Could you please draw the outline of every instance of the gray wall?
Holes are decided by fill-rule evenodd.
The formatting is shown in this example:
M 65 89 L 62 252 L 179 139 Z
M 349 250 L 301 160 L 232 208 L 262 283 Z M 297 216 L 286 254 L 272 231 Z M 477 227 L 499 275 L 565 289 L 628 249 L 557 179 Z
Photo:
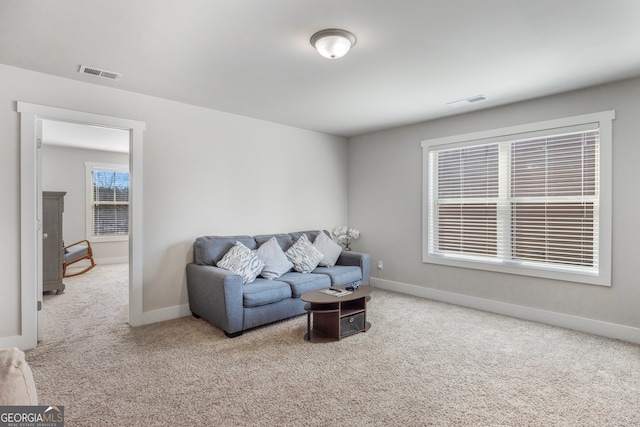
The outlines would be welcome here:
M 65 209 L 63 217 L 63 239 L 67 245 L 87 238 L 86 233 L 86 206 L 88 202 L 86 198 L 86 173 L 85 162 L 129 165 L 129 154 L 121 153 L 65 147 L 44 144 L 42 152 L 42 174 L 44 191 L 66 191 L 64 201 Z M 119 241 L 115 242 L 93 242 L 92 247 L 95 261 L 100 264 L 120 262 L 128 262 L 129 241 Z
M 191 244 L 197 236 L 208 234 L 256 234 L 314 228 L 329 228 L 347 222 L 363 232 L 353 248 L 372 254 L 372 275 L 378 285 L 411 293 L 436 296 L 459 295 L 465 301 L 509 304 L 512 314 L 537 310 L 553 319 L 555 314 L 631 327 L 636 334 L 640 329 L 640 315 L 637 306 L 640 296 L 636 267 L 640 262 L 636 242 L 640 236 L 640 224 L 637 219 L 640 146 L 640 78 L 524 103 L 373 133 L 346 140 L 340 138 L 105 87 L 83 83 L 0 65 L 0 178 L 5 185 L 5 204 L 0 213 L 0 224 L 3 297 L 0 301 L 0 338 L 13 336 L 20 332 L 20 158 L 19 115 L 16 111 L 16 101 L 26 102 L 131 119 L 145 122 L 143 161 L 143 311 L 148 312 L 187 304 L 184 265 L 192 259 Z M 608 288 L 426 264 L 421 263 L 421 140 L 607 110 L 616 109 L 614 125 L 613 286 Z M 374 268 L 378 259 L 385 261 L 382 273 Z
M 0 178 L 5 185 L 4 205 L 0 212 L 0 258 L 3 272 L 1 282 L 3 296 L 0 300 L 0 338 L 20 335 L 20 120 L 15 106 L 18 101 L 135 120 L 145 123 L 143 154 L 143 231 L 142 284 L 143 312 L 148 313 L 187 305 L 185 266 L 192 258 L 192 245 L 195 238 L 202 235 L 258 234 L 308 229 L 330 228 L 347 221 L 347 140 L 341 138 L 133 93 L 0 65 Z
M 583 319 L 600 321 L 596 327 L 606 327 L 607 322 L 634 328 L 629 332 L 640 340 L 640 308 L 640 282 L 637 271 L 640 259 L 637 243 L 640 239 L 638 184 L 640 180 L 640 78 L 550 97 L 353 137 L 349 143 L 349 223 L 362 231 L 362 237 L 353 247 L 371 253 L 374 283 L 387 288 L 493 310 L 554 323 L 579 322 Z M 612 287 L 572 283 L 422 263 L 422 155 L 420 144 L 423 140 L 602 111 L 616 109 L 616 119 L 613 123 L 613 234 Z M 377 260 L 384 260 L 384 270 L 378 271 L 376 267 Z

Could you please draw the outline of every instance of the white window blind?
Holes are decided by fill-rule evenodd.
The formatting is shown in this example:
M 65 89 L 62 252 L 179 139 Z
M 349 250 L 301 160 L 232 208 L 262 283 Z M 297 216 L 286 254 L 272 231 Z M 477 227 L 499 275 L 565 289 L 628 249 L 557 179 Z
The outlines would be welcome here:
M 448 144 L 427 145 L 426 170 L 426 261 L 449 259 L 464 267 L 464 261 L 473 262 L 476 269 L 481 264 L 510 267 L 509 272 L 520 273 L 517 268 L 528 269 L 524 274 L 544 270 L 576 275 L 601 276 L 601 242 L 601 129 L 596 123 L 488 138 L 480 138 Z M 607 225 L 606 237 L 611 235 Z
M 90 178 L 90 204 L 89 233 L 91 238 L 108 237 L 119 237 L 128 236 L 129 228 L 129 173 L 127 169 L 116 165 L 115 166 L 87 164 Z
M 499 144 L 491 144 L 439 151 L 434 159 L 437 170 L 437 194 L 433 206 L 436 229 L 432 236 L 436 237 L 432 245 L 435 250 L 445 253 L 461 253 L 491 256 L 497 256 L 497 219 L 499 188 Z
M 511 189 L 510 200 L 512 220 L 511 229 L 512 258 L 526 261 L 584 267 L 597 272 L 598 221 L 599 191 L 598 172 L 599 130 L 595 130 L 515 142 L 511 144 Z

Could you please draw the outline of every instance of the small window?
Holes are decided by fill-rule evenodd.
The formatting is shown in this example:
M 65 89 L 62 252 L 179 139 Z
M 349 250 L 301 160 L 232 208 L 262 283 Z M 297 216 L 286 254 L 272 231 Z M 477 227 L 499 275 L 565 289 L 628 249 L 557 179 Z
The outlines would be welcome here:
M 127 240 L 129 231 L 129 171 L 127 166 L 91 163 L 86 163 L 88 200 L 87 211 L 87 234 L 90 241 L 106 241 Z
M 427 262 L 605 285 L 610 285 L 611 194 L 611 126 L 613 111 L 561 120 L 423 142 L 424 156 L 424 212 L 423 261 Z

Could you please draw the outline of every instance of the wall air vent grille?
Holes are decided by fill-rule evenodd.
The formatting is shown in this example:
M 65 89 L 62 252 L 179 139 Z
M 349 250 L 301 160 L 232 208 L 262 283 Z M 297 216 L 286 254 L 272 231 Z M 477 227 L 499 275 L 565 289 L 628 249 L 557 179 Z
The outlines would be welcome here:
M 119 80 L 123 74 L 110 71 L 99 69 L 94 67 L 90 67 L 83 65 L 79 68 L 79 73 L 83 74 L 87 74 L 111 80 Z

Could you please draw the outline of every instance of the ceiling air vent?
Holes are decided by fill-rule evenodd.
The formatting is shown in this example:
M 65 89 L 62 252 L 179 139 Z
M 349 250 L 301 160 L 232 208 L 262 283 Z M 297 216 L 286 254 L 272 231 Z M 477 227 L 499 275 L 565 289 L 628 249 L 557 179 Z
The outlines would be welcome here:
M 471 97 L 460 100 L 447 103 L 447 105 L 454 107 L 482 101 L 485 101 L 487 98 L 483 95 L 479 95 Z
M 470 98 L 467 98 L 466 102 L 472 103 L 486 100 L 487 99 L 485 96 L 481 95 Z
M 108 79 L 113 80 L 119 80 L 123 74 L 119 73 L 113 72 L 83 65 L 81 65 L 78 73 L 91 75 Z

